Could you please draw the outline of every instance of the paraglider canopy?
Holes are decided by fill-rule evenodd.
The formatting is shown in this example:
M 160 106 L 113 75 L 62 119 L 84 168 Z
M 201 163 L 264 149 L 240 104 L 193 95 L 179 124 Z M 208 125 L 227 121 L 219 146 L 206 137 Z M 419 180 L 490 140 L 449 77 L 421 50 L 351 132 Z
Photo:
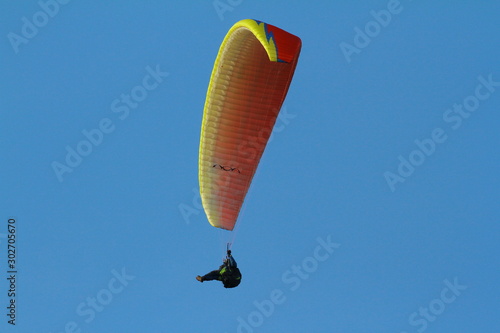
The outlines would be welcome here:
M 246 194 L 271 133 L 280 109 L 287 93 L 300 54 L 301 40 L 297 37 L 276 27 L 259 21 L 246 19 L 236 23 L 229 31 L 221 44 L 210 79 L 203 114 L 199 153 L 199 174 L 200 192 L 203 206 L 210 224 L 221 229 L 233 230 Z

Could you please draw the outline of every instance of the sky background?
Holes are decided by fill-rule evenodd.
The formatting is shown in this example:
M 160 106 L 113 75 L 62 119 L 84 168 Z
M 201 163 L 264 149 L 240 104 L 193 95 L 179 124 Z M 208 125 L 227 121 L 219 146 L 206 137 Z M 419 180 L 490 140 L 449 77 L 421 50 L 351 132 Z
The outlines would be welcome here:
M 316 1 L 67 1 L 1 1 L 1 36 L 0 206 L 0 332 L 425 332 L 498 332 L 500 325 L 499 213 L 500 71 L 499 2 L 465 1 Z M 251 17 L 277 26 L 302 38 L 303 48 L 282 113 L 250 189 L 234 234 L 211 227 L 199 203 L 197 159 L 202 113 L 208 82 L 220 43 L 233 23 Z M 220 266 L 227 239 L 234 239 L 233 252 L 243 275 L 241 286 L 225 290 L 219 282 L 198 283 L 194 278 Z M 7 224 L 10 217 L 16 220 L 16 326 L 8 324 Z M 158 72 L 157 86 L 132 108 L 120 101 L 121 96 L 138 91 L 149 71 Z M 78 160 L 74 156 L 66 162 L 68 151 L 79 149 L 87 155 Z M 84 133 L 94 133 L 95 144 L 89 144 Z M 53 165 L 66 166 L 58 178 Z

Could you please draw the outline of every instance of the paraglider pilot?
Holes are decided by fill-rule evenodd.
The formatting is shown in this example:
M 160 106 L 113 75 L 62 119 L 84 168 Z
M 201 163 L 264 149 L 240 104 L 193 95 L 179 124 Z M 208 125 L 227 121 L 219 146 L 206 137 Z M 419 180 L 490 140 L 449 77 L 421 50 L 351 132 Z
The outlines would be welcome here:
M 197 276 L 196 279 L 201 282 L 208 281 L 217 280 L 222 282 L 225 288 L 233 288 L 239 285 L 241 281 L 241 274 L 234 259 L 231 254 L 231 250 L 227 250 L 227 255 L 219 269 L 210 272 L 203 276 Z

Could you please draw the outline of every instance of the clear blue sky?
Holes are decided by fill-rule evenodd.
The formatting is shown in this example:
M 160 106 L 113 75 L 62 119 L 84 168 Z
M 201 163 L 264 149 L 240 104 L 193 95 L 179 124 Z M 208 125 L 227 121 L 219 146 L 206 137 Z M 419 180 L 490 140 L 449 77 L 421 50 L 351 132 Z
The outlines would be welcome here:
M 0 307 L 0 332 L 397 332 L 498 332 L 500 228 L 499 196 L 500 44 L 498 25 L 500 6 L 497 2 L 373 1 L 198 1 L 43 1 L 1 1 L 1 93 Z M 221 41 L 232 24 L 249 17 L 273 24 L 302 38 L 304 48 L 276 130 L 258 169 L 234 235 L 211 227 L 199 205 L 197 167 L 200 126 L 208 80 Z M 244 276 L 240 287 L 228 291 L 217 282 L 199 284 L 194 278 L 219 266 L 224 252 L 224 241 L 234 238 L 233 252 Z M 7 226 L 9 217 L 16 220 L 16 327 L 8 324 Z

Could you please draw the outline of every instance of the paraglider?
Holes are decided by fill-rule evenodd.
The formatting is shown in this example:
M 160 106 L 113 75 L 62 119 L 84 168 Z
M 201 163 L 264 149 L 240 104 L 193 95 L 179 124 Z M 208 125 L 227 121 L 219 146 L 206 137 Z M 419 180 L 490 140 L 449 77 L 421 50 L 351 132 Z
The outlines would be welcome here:
M 239 285 L 241 281 L 242 276 L 237 266 L 236 260 L 232 257 L 231 250 L 227 250 L 227 254 L 226 259 L 223 261 L 223 265 L 220 266 L 219 269 L 212 271 L 202 276 L 197 275 L 196 279 L 201 282 L 208 281 L 217 280 L 222 282 L 225 288 L 233 288 Z
M 209 222 L 212 226 L 230 231 L 234 229 L 240 210 L 285 98 L 296 67 L 301 48 L 300 38 L 272 25 L 260 21 L 247 19 L 238 22 L 232 26 L 221 44 L 210 79 L 204 107 L 199 150 L 199 180 L 202 203 Z

